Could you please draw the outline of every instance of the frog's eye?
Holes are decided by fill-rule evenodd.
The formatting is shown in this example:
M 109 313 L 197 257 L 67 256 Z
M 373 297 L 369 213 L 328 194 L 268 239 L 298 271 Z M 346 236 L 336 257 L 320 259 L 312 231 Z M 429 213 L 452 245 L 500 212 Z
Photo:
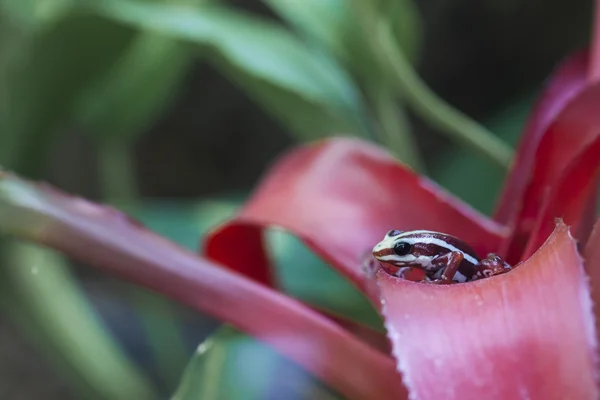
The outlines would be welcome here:
M 407 255 L 411 250 L 411 246 L 409 243 L 405 242 L 399 242 L 397 243 L 396 243 L 393 250 L 394 250 L 395 254 L 402 256 Z

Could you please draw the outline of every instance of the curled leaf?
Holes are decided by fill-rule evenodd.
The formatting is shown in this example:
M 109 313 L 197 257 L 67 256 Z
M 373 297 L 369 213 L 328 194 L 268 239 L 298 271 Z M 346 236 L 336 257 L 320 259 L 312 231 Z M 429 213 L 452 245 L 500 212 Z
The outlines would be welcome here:
M 552 230 L 554 217 L 565 217 L 567 223 L 574 226 L 574 233 L 579 240 L 585 241 L 591 229 L 590 224 L 585 224 L 585 217 L 592 215 L 593 191 L 595 180 L 590 180 L 588 184 L 579 188 L 580 192 L 570 192 L 572 197 L 583 201 L 576 210 L 567 208 L 572 199 L 560 193 L 565 185 L 573 187 L 568 181 L 580 179 L 572 174 L 576 169 L 581 177 L 594 174 L 597 164 L 590 160 L 583 165 L 580 159 L 600 134 L 600 119 L 596 110 L 600 100 L 600 89 L 598 85 L 589 86 L 586 80 L 588 57 L 587 50 L 573 54 L 556 72 L 533 112 L 520 145 L 518 155 L 503 192 L 495 218 L 515 230 L 510 239 L 503 244 L 499 251 L 510 262 L 514 263 L 531 255 L 541 244 Z
M 205 243 L 205 253 L 210 258 L 266 284 L 274 282 L 268 272 L 270 268 L 263 248 L 258 248 L 260 230 L 269 227 L 280 227 L 290 231 L 365 292 L 367 285 L 363 276 L 362 263 L 365 257 L 388 230 L 430 229 L 442 231 L 461 237 L 482 254 L 495 251 L 506 233 L 505 229 L 449 195 L 432 182 L 407 169 L 380 148 L 359 140 L 336 138 L 297 148 L 281 159 L 270 171 L 250 200 L 235 219 L 213 232 Z M 230 251 L 232 242 L 236 244 L 236 253 Z
M 585 208 L 586 202 L 596 183 L 593 178 L 576 190 L 570 181 L 588 180 L 600 165 L 600 157 L 594 156 L 594 143 L 600 136 L 600 115 L 597 111 L 600 103 L 600 83 L 582 91 L 559 113 L 544 135 L 537 152 L 533 172 L 535 179 L 530 182 L 524 194 L 525 201 L 520 212 L 509 255 L 509 262 L 516 262 L 523 250 L 523 245 L 527 244 L 526 252 L 520 256 L 525 258 L 531 255 L 552 230 L 547 228 L 538 234 L 535 229 L 541 224 L 552 224 L 555 218 L 564 216 L 567 212 L 574 216 L 575 210 L 569 209 L 568 205 L 576 198 L 580 198 L 583 203 L 580 207 Z M 544 213 L 545 203 L 554 202 L 552 213 Z M 568 193 L 560 194 L 562 182 L 566 182 L 566 186 L 571 188 Z M 569 219 L 568 224 L 579 224 L 579 220 Z M 591 150 L 592 154 L 584 155 Z
M 543 244 L 544 240 L 552 231 L 554 227 L 554 219 L 559 217 L 572 227 L 574 232 L 581 232 L 588 229 L 589 223 L 593 221 L 593 210 L 588 209 L 589 204 L 596 205 L 590 200 L 595 200 L 595 193 L 600 171 L 600 138 L 598 138 L 575 160 L 571 164 L 560 179 L 549 191 L 542 206 L 524 255 L 528 257 L 532 254 Z
M 586 86 L 586 73 L 588 62 L 587 52 L 577 52 L 559 66 L 536 103 L 530 115 L 518 148 L 515 159 L 501 195 L 494 218 L 501 223 L 509 223 L 514 217 L 520 205 L 524 200 L 523 195 L 530 180 L 538 147 L 549 126 L 569 101 L 580 92 Z

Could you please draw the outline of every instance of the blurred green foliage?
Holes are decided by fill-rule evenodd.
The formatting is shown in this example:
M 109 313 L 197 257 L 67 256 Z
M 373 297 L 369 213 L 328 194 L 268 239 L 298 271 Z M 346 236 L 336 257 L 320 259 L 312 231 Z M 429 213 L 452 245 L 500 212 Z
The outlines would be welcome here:
M 71 275 L 63 257 L 51 251 L 32 244 L 8 242 L 4 249 L 1 288 L 0 309 L 11 317 L 27 334 L 28 338 L 38 345 L 42 356 L 50 356 L 70 380 L 82 398 L 93 398 L 109 400 L 125 400 L 135 398 L 152 400 L 160 398 L 151 383 L 122 352 L 118 344 L 104 328 L 93 308 L 85 299 L 85 294 Z
M 153 201 L 139 198 L 136 174 L 131 162 L 133 146 L 175 99 L 193 63 L 208 63 L 235 84 L 301 142 L 342 133 L 380 142 L 407 164 L 420 169 L 424 164 L 407 120 L 405 105 L 433 113 L 443 101 L 410 94 L 424 87 L 398 83 L 398 66 L 382 45 L 381 37 L 407 65 L 401 65 L 409 80 L 417 76 L 412 67 L 420 56 L 423 30 L 419 13 L 412 0 L 363 2 L 356 0 L 264 0 L 265 4 L 280 17 L 281 22 L 249 13 L 222 2 L 199 0 L 0 0 L 0 165 L 30 177 L 42 177 L 51 146 L 75 127 L 90 136 L 98 151 L 98 167 L 104 200 L 125 209 L 156 231 L 187 248 L 196 249 L 205 231 L 232 215 L 247 195 L 189 202 Z M 275 398 L 333 399 L 338 397 L 264 345 L 226 326 L 220 329 L 189 355 L 182 340 L 186 329 L 180 313 L 166 300 L 141 292 L 128 301 L 144 324 L 144 334 L 161 383 L 151 382 L 119 346 L 114 333 L 107 329 L 72 275 L 68 261 L 41 248 L 2 243 L 2 309 L 48 351 L 63 368 L 78 393 L 89 399 L 158 398 L 174 391 L 174 399 L 261 399 L 276 392 Z M 365 297 L 294 238 L 274 230 L 267 237 L 285 292 L 324 310 L 382 330 L 381 320 Z M 503 173 L 457 145 L 427 166 L 433 177 L 483 211 L 489 212 Z M 511 121 L 508 127 L 492 121 L 486 125 L 514 144 L 532 98 L 528 96 L 506 111 L 517 118 L 498 117 L 500 122 Z M 191 354 L 191 360 L 176 391 L 179 375 Z M 31 266 L 43 265 L 43 273 L 32 273 Z M 285 379 L 271 379 L 286 370 Z M 470 190 L 474 183 L 485 190 Z M 453 116 L 455 111 L 448 107 L 443 110 Z M 462 131 L 457 124 L 449 130 Z
M 260 400 L 270 398 L 278 399 L 283 398 L 291 400 L 300 399 L 329 400 L 342 399 L 340 397 L 309 376 L 298 367 L 293 365 L 265 345 L 229 327 L 225 326 L 199 346 L 186 369 L 179 387 L 171 400 Z
M 104 15 L 140 28 L 195 42 L 200 45 L 207 60 L 213 63 L 231 79 L 241 85 L 250 95 L 265 105 L 267 109 L 290 126 L 291 130 L 305 138 L 316 134 L 324 135 L 333 130 L 343 130 L 365 136 L 367 132 L 364 119 L 364 109 L 357 89 L 344 70 L 332 59 L 324 53 L 317 52 L 279 25 L 274 23 L 217 5 L 208 5 L 199 10 L 172 7 L 158 3 L 150 5 L 132 1 L 108 1 L 97 2 L 94 8 Z
M 499 196 L 502 182 L 505 176 L 503 172 L 486 163 L 482 157 L 472 156 L 462 148 L 450 145 L 432 164 L 429 171 L 432 178 L 443 185 L 447 189 L 483 213 L 490 215 L 496 205 L 495 201 Z M 502 109 L 485 123 L 489 127 L 508 143 L 516 147 L 519 138 L 535 98 L 535 92 L 524 94 Z
M 1 49 L 10 53 L 3 57 L 1 76 L 2 82 L 2 145 L 0 149 L 0 160 L 3 165 L 28 175 L 39 176 L 41 167 L 49 147 L 65 129 L 66 120 L 73 118 L 72 111 L 82 94 L 97 77 L 104 73 L 115 61 L 133 37 L 133 32 L 93 15 L 68 15 L 53 23 L 46 23 L 42 30 L 20 31 L 18 27 L 8 27 L 9 32 L 2 39 L 11 43 Z

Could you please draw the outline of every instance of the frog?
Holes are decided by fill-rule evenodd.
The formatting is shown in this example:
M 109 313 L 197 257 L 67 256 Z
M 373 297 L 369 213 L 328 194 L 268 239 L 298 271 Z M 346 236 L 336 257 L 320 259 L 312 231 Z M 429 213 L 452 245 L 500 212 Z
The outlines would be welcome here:
M 416 268 L 422 270 L 425 274 L 424 282 L 439 284 L 464 283 L 503 274 L 511 270 L 512 266 L 495 253 L 490 253 L 483 259 L 464 241 L 454 236 L 445 233 L 427 230 L 416 230 L 404 231 L 395 229 L 387 232 L 382 240 L 373 247 L 372 256 L 379 262 L 385 271 L 398 277 L 402 277 L 406 270 Z

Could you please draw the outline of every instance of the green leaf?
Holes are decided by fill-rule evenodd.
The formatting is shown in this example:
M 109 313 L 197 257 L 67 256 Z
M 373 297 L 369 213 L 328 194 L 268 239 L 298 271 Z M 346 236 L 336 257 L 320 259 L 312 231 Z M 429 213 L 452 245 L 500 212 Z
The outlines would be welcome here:
M 140 32 L 115 66 L 111 68 L 93 85 L 88 90 L 78 104 L 81 123 L 105 140 L 113 140 L 117 139 L 130 140 L 156 120 L 162 111 L 173 99 L 193 61 L 193 46 L 164 35 L 150 32 Z M 192 6 L 201 4 L 207 0 L 170 0 L 170 4 L 179 4 Z
M 74 0 L 0 0 L 0 15 L 3 11 L 12 21 L 21 28 L 28 31 L 33 31 L 43 29 L 57 20 L 71 9 L 74 4 Z
M 492 211 L 504 178 L 504 174 L 481 158 L 472 156 L 465 148 L 453 147 L 437 158 L 431 167 L 431 177 L 453 193 L 482 212 L 489 215 Z M 490 128 L 509 144 L 515 145 L 524 126 L 525 122 L 535 98 L 535 92 L 531 92 L 517 99 L 488 120 L 486 125 Z
M 245 89 L 249 97 L 264 107 L 266 112 L 278 120 L 302 141 L 312 141 L 334 134 L 341 133 L 361 136 L 365 130 L 361 127 L 354 126 L 348 117 L 329 108 L 325 108 L 320 104 L 312 101 L 308 101 L 295 93 L 284 90 L 268 81 L 261 81 L 229 67 L 222 63 L 219 68 L 241 87 Z
M 384 24 L 374 24 L 373 28 L 377 45 L 384 50 L 380 54 L 385 56 L 389 73 L 397 79 L 390 81 L 403 96 L 409 106 L 427 123 L 466 147 L 470 147 L 472 151 L 481 154 L 505 170 L 509 168 L 512 157 L 512 149 L 498 137 L 477 122 L 447 103 L 428 87 L 409 63 L 402 51 L 399 51 L 392 37 L 389 27 Z
M 192 61 L 192 55 L 190 46 L 163 36 L 149 33 L 141 33 L 131 44 L 125 55 L 120 59 L 117 65 L 109 69 L 99 80 L 89 87 L 77 105 L 80 124 L 95 134 L 99 139 L 112 141 L 116 139 L 131 140 L 160 116 L 160 112 L 172 101 Z
M 388 147 L 400 160 L 416 170 L 423 170 L 423 164 L 420 160 L 409 127 L 402 116 L 403 112 L 398 105 L 398 93 L 394 92 L 393 78 L 385 66 L 387 59 L 383 54 L 386 50 L 382 48 L 374 37 L 374 27 L 383 24 L 389 25 L 394 42 L 411 62 L 416 60 L 421 40 L 420 16 L 412 0 L 386 0 L 362 2 L 354 5 L 352 1 L 340 0 L 308 0 L 300 2 L 295 0 L 264 0 L 269 6 L 318 48 L 324 49 L 325 53 L 332 54 L 350 70 L 359 80 L 368 95 L 376 119 L 379 124 L 375 129 L 378 134 L 379 142 Z
M 297 239 L 285 232 L 272 229 L 268 233 L 267 238 L 271 251 L 272 256 L 277 266 L 277 273 L 285 292 L 307 303 L 333 313 L 378 329 L 383 330 L 382 319 L 368 300 L 353 285 L 343 278 L 332 268 L 310 251 Z
M 202 45 L 210 62 L 231 79 L 240 85 L 269 111 L 291 127 L 293 131 L 303 137 L 315 135 L 315 125 L 311 120 L 321 121 L 317 134 L 334 129 L 364 136 L 368 135 L 365 113 L 359 91 L 345 72 L 334 60 L 312 49 L 280 25 L 220 6 L 208 5 L 197 8 L 125 1 L 104 0 L 90 4 L 95 10 L 103 15 L 140 28 L 162 33 Z
M 379 13 L 383 18 L 387 17 L 397 43 L 400 48 L 404 53 L 409 61 L 415 63 L 420 55 L 423 38 L 423 28 L 420 13 L 414 0 L 383 0 Z
M 134 217 L 138 219 L 150 229 L 193 251 L 197 250 L 203 234 L 211 228 L 231 217 L 242 202 L 227 195 L 217 199 L 194 200 L 188 201 L 176 201 L 164 199 L 157 199 L 143 202 L 133 213 Z
M 318 43 L 345 63 L 346 67 L 356 73 L 379 80 L 380 70 L 377 66 L 375 50 L 370 39 L 361 25 L 365 24 L 360 14 L 363 10 L 356 10 L 353 6 L 351 1 L 341 0 L 307 0 L 303 1 L 289 0 L 264 0 L 270 7 L 293 26 L 313 41 Z M 370 12 L 374 13 L 387 20 L 392 27 L 398 44 L 410 59 L 415 59 L 420 46 L 421 38 L 420 16 L 412 0 L 395 1 L 366 2 L 365 7 L 371 8 Z
M 28 327 L 36 330 L 25 332 L 39 345 L 42 352 L 57 357 L 76 388 L 84 398 L 112 400 L 157 399 L 158 397 L 153 387 L 121 351 L 99 320 L 85 295 L 74 280 L 62 257 L 56 253 L 38 246 L 10 241 L 3 247 L 5 264 L 0 272 L 0 294 L 0 307 L 14 317 L 15 321 L 23 327 Z M 13 313 L 13 306 L 20 310 L 18 316 Z
M 0 112 L 3 118 L 3 130 L 0 148 L 0 164 L 30 175 L 36 176 L 44 163 L 44 157 L 48 148 L 68 119 L 74 104 L 88 84 L 105 71 L 117 58 L 132 37 L 132 32 L 95 16 L 71 14 L 55 24 L 41 34 L 22 37 L 18 48 L 11 51 L 10 57 L 3 66 L 1 80 Z
M 314 41 L 319 42 L 336 55 L 346 59 L 352 50 L 348 46 L 350 42 L 349 33 L 356 31 L 356 19 L 353 10 L 347 1 L 341 0 L 306 0 L 301 2 L 292 0 L 264 0 L 271 8 L 298 30 Z M 354 22 L 354 29 L 351 28 Z
M 200 345 L 188 365 L 177 390 L 170 400 L 260 400 L 268 398 L 289 399 L 297 399 L 334 400 L 339 398 L 290 362 L 284 359 L 267 346 L 229 327 L 225 326 Z

